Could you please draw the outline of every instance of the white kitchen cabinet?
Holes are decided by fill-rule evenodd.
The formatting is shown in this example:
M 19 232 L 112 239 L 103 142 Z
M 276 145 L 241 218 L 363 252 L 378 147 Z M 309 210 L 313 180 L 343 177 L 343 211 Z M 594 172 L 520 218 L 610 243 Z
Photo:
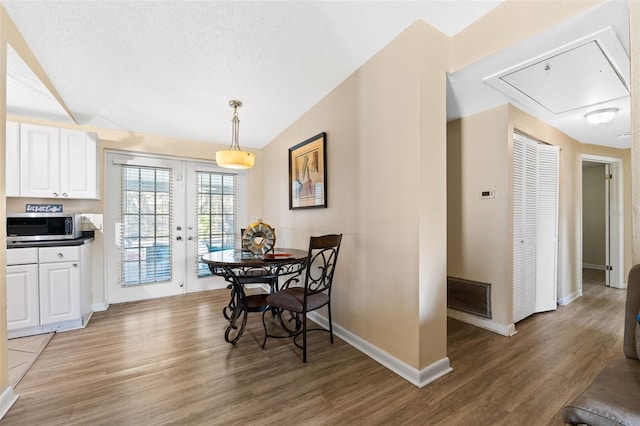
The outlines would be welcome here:
M 7 251 L 7 277 L 6 281 L 7 291 L 7 327 L 8 331 L 24 328 L 38 326 L 40 322 L 40 318 L 38 278 L 38 257 L 37 248 L 24 248 Z
M 19 135 L 20 143 L 19 159 L 20 177 L 20 197 L 49 198 L 72 198 L 93 199 L 98 198 L 97 185 L 96 140 L 95 134 L 74 130 L 22 123 L 20 123 Z
M 6 196 L 12 197 L 16 197 L 20 195 L 20 182 L 19 151 L 20 153 L 19 123 L 15 122 L 6 122 Z
M 61 193 L 63 197 L 73 198 L 86 199 L 93 199 L 97 198 L 97 174 L 96 151 L 96 134 L 66 129 L 60 129 L 60 165 Z
M 76 319 L 81 317 L 80 308 L 80 246 L 72 247 L 54 247 L 40 248 L 39 278 L 40 300 L 40 322 L 42 326 Z
M 8 337 L 13 338 L 56 331 L 63 331 L 85 327 L 91 317 L 91 284 L 90 279 L 91 243 L 75 246 L 55 246 L 35 248 L 12 248 L 7 251 L 8 266 L 7 271 L 7 299 Z

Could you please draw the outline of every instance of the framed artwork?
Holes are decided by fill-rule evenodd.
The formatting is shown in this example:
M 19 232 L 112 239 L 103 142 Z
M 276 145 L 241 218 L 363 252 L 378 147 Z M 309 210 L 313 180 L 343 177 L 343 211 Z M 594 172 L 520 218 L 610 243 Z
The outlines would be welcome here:
M 289 209 L 312 208 L 327 208 L 327 185 L 326 162 L 326 133 L 322 132 L 294 146 L 289 149 Z

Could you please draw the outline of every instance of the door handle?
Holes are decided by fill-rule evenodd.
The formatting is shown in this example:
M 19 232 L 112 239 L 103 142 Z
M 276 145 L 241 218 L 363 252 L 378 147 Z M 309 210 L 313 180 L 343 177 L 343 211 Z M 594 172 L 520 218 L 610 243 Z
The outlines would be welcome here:
M 181 236 L 177 236 L 176 239 L 178 241 L 182 241 L 182 237 Z

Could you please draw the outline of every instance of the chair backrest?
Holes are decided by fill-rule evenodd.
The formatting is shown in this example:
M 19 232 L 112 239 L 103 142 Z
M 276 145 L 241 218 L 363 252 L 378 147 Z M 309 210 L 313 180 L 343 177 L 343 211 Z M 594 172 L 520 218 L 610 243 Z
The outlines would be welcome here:
M 310 238 L 308 257 L 305 279 L 305 298 L 310 295 L 321 292 L 327 291 L 330 296 L 332 282 L 342 237 L 342 234 L 329 234 Z
M 633 267 L 629 273 L 627 288 L 626 304 L 625 309 L 625 324 L 623 350 L 626 358 L 639 359 L 637 348 L 636 335 L 636 331 L 637 317 L 640 312 L 640 263 Z

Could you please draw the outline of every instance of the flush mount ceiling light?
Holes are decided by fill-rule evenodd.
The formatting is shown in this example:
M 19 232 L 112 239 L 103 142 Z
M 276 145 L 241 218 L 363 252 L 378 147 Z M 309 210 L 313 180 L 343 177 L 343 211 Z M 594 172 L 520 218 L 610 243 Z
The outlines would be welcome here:
M 612 120 L 615 115 L 619 110 L 618 108 L 607 108 L 593 111 L 588 113 L 584 116 L 587 121 L 592 124 L 600 124 L 608 122 Z
M 254 166 L 255 155 L 249 152 L 241 150 L 239 144 L 239 120 L 237 112 L 237 108 L 243 105 L 241 101 L 235 100 L 230 100 L 229 104 L 234 110 L 232 120 L 232 139 L 231 144 L 228 150 L 216 151 L 216 163 L 221 167 L 237 169 L 248 169 Z

